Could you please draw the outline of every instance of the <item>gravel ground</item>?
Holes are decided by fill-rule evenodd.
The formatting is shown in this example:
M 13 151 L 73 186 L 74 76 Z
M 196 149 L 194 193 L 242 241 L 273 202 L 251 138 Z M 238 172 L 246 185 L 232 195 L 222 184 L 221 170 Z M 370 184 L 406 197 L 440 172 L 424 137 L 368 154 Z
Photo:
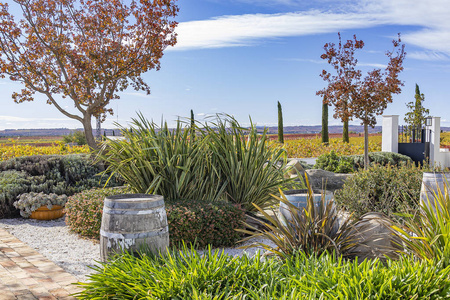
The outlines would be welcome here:
M 96 264 L 100 259 L 100 247 L 97 241 L 80 238 L 77 234 L 71 233 L 65 223 L 64 217 L 57 220 L 47 221 L 20 218 L 14 219 L 0 219 L 0 227 L 6 230 L 64 269 L 69 273 L 73 274 L 81 281 L 88 281 L 87 275 L 93 271 L 89 268 Z M 255 247 L 245 250 L 234 248 L 225 248 L 224 252 L 230 255 L 241 255 L 245 252 L 251 256 L 261 249 Z M 254 239 L 252 242 L 263 241 L 260 239 Z M 252 243 L 248 241 L 246 244 Z

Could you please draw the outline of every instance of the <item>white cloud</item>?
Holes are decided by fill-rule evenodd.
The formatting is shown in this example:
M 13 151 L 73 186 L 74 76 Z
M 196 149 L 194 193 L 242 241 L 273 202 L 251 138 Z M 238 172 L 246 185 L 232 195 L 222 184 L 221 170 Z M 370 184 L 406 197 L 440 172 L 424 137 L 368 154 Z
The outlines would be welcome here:
M 124 95 L 135 96 L 135 97 L 148 98 L 151 96 L 146 94 L 147 93 L 131 92 L 123 92 Z
M 384 69 L 388 66 L 387 65 L 378 63 L 368 63 L 358 62 L 358 66 L 369 67 L 371 67 L 379 69 Z
M 31 121 L 34 119 L 32 118 L 25 118 L 21 117 L 9 116 L 0 115 L 0 121 L 7 122 L 24 122 Z
M 369 16 L 358 14 L 329 14 L 314 10 L 307 12 L 298 12 L 279 14 L 252 14 L 220 17 L 208 20 L 186 22 L 180 23 L 177 29 L 178 37 L 178 44 L 171 50 L 183 50 L 203 48 L 219 48 L 224 47 L 247 46 L 254 44 L 257 40 L 265 38 L 272 38 L 307 35 L 322 33 L 334 32 L 345 29 L 370 27 L 376 25 L 376 20 Z
M 398 25 L 420 27 L 416 31 L 412 30 L 401 35 L 404 42 L 438 53 L 450 54 L 450 6 L 448 0 L 415 0 L 413 6 L 409 0 L 365 0 L 341 1 L 337 4 L 327 0 L 320 0 L 320 4 L 329 4 L 326 9 L 273 14 L 253 14 L 222 16 L 206 20 L 184 22 L 180 23 L 177 29 L 178 34 L 178 44 L 171 50 L 181 50 L 245 46 L 255 45 L 262 40 L 284 37 L 309 35 L 342 31 L 348 29 L 357 29 L 387 25 Z M 302 4 L 300 0 L 238 0 L 242 2 L 265 4 L 272 2 L 289 5 Z
M 434 51 L 423 51 L 419 52 L 417 51 L 415 52 L 410 52 L 407 54 L 409 58 L 421 60 L 434 61 L 446 61 L 450 60 L 449 56 L 443 53 Z

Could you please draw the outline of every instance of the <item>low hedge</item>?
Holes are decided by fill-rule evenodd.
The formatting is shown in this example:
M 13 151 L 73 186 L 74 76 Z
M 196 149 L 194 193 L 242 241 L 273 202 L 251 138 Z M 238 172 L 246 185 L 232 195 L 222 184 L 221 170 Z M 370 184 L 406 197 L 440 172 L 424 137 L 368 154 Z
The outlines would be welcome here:
M 242 223 L 245 219 L 245 211 L 239 206 L 223 201 L 212 203 L 201 201 L 190 201 L 171 201 L 166 203 L 166 209 L 169 226 L 170 240 L 170 245 L 178 245 L 182 242 L 191 243 L 195 242 L 197 248 L 203 248 L 209 245 L 215 247 L 232 246 L 240 239 L 242 235 L 234 229 L 243 228 Z
M 402 164 L 413 163 L 412 159 L 408 156 L 402 154 L 391 152 L 370 152 L 369 155 L 369 161 L 371 165 L 378 164 L 384 166 L 390 165 L 395 166 Z M 353 165 L 354 169 L 359 169 L 364 168 L 364 155 L 363 154 L 359 155 L 354 155 L 346 156 L 353 161 Z
M 165 205 L 169 227 L 170 246 L 178 246 L 183 242 L 187 244 L 196 242 L 196 248 L 203 248 L 209 245 L 216 247 L 233 245 L 240 239 L 241 235 L 234 230 L 241 227 L 244 220 L 244 210 L 237 206 L 227 202 L 223 202 L 211 203 L 203 201 L 166 201 Z M 103 204 L 105 197 L 129 192 L 125 190 L 116 188 L 110 188 L 106 189 L 92 189 L 70 196 L 65 208 L 66 214 L 66 222 L 72 231 L 77 233 L 85 237 L 98 239 L 101 223 Z
M 319 156 L 316 161 L 315 168 L 329 171 L 337 173 L 353 173 L 353 172 L 364 168 L 364 155 L 339 155 L 332 151 L 331 152 Z M 369 154 L 369 161 L 371 166 L 377 164 L 383 166 L 391 165 L 392 166 L 399 166 L 397 165 L 412 163 L 412 159 L 408 156 L 396 153 L 390 152 L 373 152 Z
M 19 211 L 13 207 L 12 203 L 17 200 L 17 196 L 23 193 L 35 192 L 37 193 L 42 192 L 46 194 L 54 193 L 60 195 L 64 194 L 71 195 L 93 187 L 103 187 L 108 179 L 107 175 L 103 176 L 97 175 L 101 170 L 101 166 L 95 164 L 89 155 L 85 154 L 75 154 L 71 155 L 42 155 L 19 157 L 0 162 L 0 218 L 14 217 L 19 216 Z M 115 176 L 108 182 L 108 186 L 115 186 L 123 184 L 119 178 Z

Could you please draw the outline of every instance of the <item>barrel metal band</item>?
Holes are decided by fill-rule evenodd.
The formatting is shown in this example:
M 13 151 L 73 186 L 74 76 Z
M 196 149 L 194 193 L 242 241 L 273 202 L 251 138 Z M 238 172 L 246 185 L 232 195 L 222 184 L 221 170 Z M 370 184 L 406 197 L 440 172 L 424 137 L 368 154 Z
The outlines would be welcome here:
M 164 208 L 162 208 L 155 210 L 156 209 L 150 210 L 124 210 L 116 209 L 104 208 L 103 210 L 103 214 L 104 213 L 112 215 L 146 215 L 153 214 L 157 212 L 165 211 Z
M 104 207 L 120 209 L 131 209 L 129 208 L 138 209 L 147 209 L 156 207 L 160 206 L 164 206 L 164 200 L 151 201 L 141 202 L 132 202 L 134 201 L 126 202 L 120 202 L 109 200 L 107 197 L 104 202 Z
M 101 229 L 100 231 L 100 235 L 109 239 L 113 239 L 117 240 L 118 239 L 143 239 L 162 235 L 166 234 L 168 231 L 168 226 L 165 226 L 165 227 L 155 231 L 146 232 L 134 233 L 121 233 L 105 232 L 105 231 Z

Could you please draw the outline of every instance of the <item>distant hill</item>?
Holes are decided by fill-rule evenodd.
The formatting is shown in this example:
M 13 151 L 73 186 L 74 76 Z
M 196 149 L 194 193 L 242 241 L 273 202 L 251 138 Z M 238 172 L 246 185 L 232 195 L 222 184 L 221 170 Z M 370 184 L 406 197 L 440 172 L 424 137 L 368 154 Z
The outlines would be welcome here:
M 63 128 L 54 128 L 52 129 L 10 129 L 0 130 L 0 137 L 6 137 L 29 136 L 60 136 L 67 135 L 75 131 L 82 131 L 82 128 L 73 129 Z M 107 136 L 113 136 L 113 130 L 115 135 L 119 135 L 120 131 L 117 129 L 102 129 L 102 135 L 106 131 Z M 95 130 L 94 133 L 95 135 Z
M 76 129 L 60 128 L 55 128 L 51 129 L 12 129 L 0 130 L 0 137 L 34 136 L 60 136 L 67 135 L 76 130 L 83 130 L 80 128 Z M 284 127 L 284 134 L 302 134 L 321 133 L 321 125 L 303 126 L 288 126 Z M 349 132 L 363 133 L 363 126 L 355 125 L 349 125 Z M 114 135 L 120 135 L 120 131 L 117 129 L 102 129 L 102 135 L 105 130 L 107 136 L 112 136 L 114 130 Z M 342 126 L 340 125 L 338 126 L 329 126 L 329 133 L 342 133 Z M 369 128 L 369 133 L 378 133 L 382 131 L 382 126 L 375 126 L 375 128 Z M 276 134 L 278 131 L 277 127 L 268 127 L 269 134 Z M 450 127 L 441 127 L 441 131 L 450 131 Z M 257 126 L 258 130 L 263 130 L 264 126 Z

